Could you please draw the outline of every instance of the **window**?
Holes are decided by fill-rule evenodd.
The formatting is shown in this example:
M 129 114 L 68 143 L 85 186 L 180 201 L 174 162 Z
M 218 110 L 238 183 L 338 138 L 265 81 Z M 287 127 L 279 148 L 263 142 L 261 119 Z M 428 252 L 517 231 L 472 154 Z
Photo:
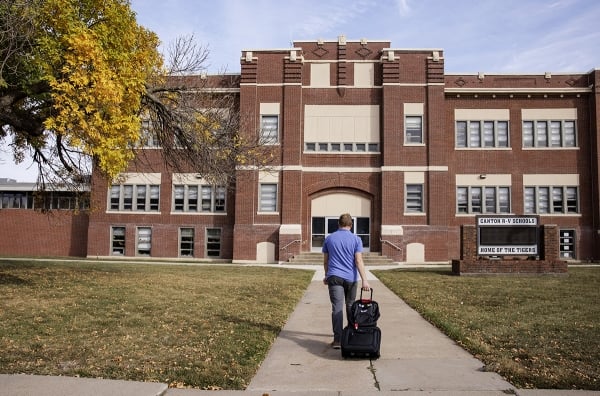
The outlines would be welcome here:
M 265 144 L 274 144 L 278 143 L 279 115 L 261 115 L 261 132 L 260 136 L 261 138 L 261 142 Z
M 194 257 L 194 228 L 180 228 L 179 237 L 179 253 L 180 257 Z
M 117 255 L 121 256 L 125 254 L 125 227 L 111 227 L 111 255 Z
M 330 142 L 331 143 L 323 142 L 305 142 L 305 152 L 309 152 L 344 153 L 346 154 L 350 152 L 364 152 L 375 153 L 379 152 L 379 143 L 368 143 L 364 142 L 354 143 Z
M 157 135 L 152 128 L 151 120 L 146 119 L 142 121 L 141 135 L 139 145 L 144 148 L 156 148 L 160 146 Z
M 405 208 L 406 212 L 415 213 L 423 213 L 424 209 L 423 196 L 423 185 L 419 184 L 407 184 L 406 187 Z
M 508 129 L 508 121 L 494 121 L 490 120 L 484 121 L 456 121 L 456 147 L 461 148 L 504 148 L 509 146 Z
M 116 211 L 159 211 L 159 195 L 160 187 L 157 185 L 112 185 L 109 191 L 109 209 Z
M 502 186 L 459 186 L 456 193 L 457 207 L 457 214 L 463 214 L 492 213 L 510 213 L 510 188 Z
M 152 231 L 150 227 L 138 227 L 137 232 L 137 255 L 142 256 L 151 256 L 151 247 Z
M 405 144 L 422 144 L 423 142 L 422 120 L 422 116 L 405 116 Z
M 174 185 L 173 190 L 173 210 L 176 212 L 225 212 L 226 198 L 226 191 L 225 187 L 206 185 Z
M 538 147 L 542 148 L 551 147 L 576 147 L 576 141 L 575 120 L 524 120 L 522 125 L 523 143 L 523 147 Z
M 269 183 L 261 183 L 260 186 L 259 209 L 259 212 L 277 212 L 277 184 Z
M 563 213 L 561 214 L 575 213 L 579 213 L 578 198 L 578 188 L 573 186 L 527 186 L 524 190 L 524 212 L 534 214 Z
M 206 257 L 211 258 L 221 258 L 221 228 L 206 228 Z

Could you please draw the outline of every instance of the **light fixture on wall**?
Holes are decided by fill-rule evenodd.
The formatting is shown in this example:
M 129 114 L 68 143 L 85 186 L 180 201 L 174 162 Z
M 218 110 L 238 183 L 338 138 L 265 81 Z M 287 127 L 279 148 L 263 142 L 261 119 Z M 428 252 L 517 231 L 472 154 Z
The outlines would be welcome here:
M 487 175 L 485 174 L 480 174 L 479 177 L 481 179 L 486 179 L 487 177 Z

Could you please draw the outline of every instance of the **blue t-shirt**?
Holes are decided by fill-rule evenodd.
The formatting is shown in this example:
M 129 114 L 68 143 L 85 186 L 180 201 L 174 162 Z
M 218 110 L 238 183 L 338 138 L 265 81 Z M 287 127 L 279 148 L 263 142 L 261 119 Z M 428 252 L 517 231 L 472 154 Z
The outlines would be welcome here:
M 355 253 L 362 253 L 363 249 L 362 240 L 349 230 L 340 228 L 335 232 L 327 237 L 322 248 L 322 252 L 329 254 L 327 277 L 336 276 L 351 282 L 356 282 L 358 279 L 358 271 L 355 262 Z

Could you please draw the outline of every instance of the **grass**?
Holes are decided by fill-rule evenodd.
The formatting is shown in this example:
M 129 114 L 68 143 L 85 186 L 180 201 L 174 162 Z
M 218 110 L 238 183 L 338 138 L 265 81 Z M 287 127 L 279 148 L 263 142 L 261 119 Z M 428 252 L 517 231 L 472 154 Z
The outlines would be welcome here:
M 488 371 L 496 371 L 519 388 L 600 390 L 600 268 L 570 268 L 568 276 L 513 276 L 463 277 L 450 276 L 450 272 L 409 270 L 373 271 L 378 278 L 418 312 L 485 363 Z
M 286 320 L 304 292 L 312 277 L 311 271 L 252 267 L 151 265 L 116 263 L 97 264 L 56 262 L 44 263 L 2 260 L 0 267 L 0 372 L 74 376 L 164 382 L 173 387 L 191 387 L 205 389 L 244 389 L 252 378 Z

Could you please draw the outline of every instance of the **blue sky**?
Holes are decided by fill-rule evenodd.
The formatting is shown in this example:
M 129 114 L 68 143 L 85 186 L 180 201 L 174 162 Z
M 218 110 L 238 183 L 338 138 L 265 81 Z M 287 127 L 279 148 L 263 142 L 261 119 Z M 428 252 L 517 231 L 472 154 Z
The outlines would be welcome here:
M 392 48 L 436 48 L 444 50 L 446 73 L 502 73 L 587 72 L 600 66 L 600 1 L 588 0 L 277 0 L 131 0 L 131 6 L 137 15 L 138 23 L 157 33 L 163 44 L 163 51 L 175 37 L 193 34 L 197 41 L 210 50 L 207 72 L 239 72 L 241 51 L 246 49 L 289 48 L 294 40 L 335 40 L 342 33 L 349 40 L 390 40 Z M 29 161 L 17 167 L 3 151 L 5 147 L 0 147 L 0 177 L 13 178 L 19 181 L 35 181 L 35 172 Z

